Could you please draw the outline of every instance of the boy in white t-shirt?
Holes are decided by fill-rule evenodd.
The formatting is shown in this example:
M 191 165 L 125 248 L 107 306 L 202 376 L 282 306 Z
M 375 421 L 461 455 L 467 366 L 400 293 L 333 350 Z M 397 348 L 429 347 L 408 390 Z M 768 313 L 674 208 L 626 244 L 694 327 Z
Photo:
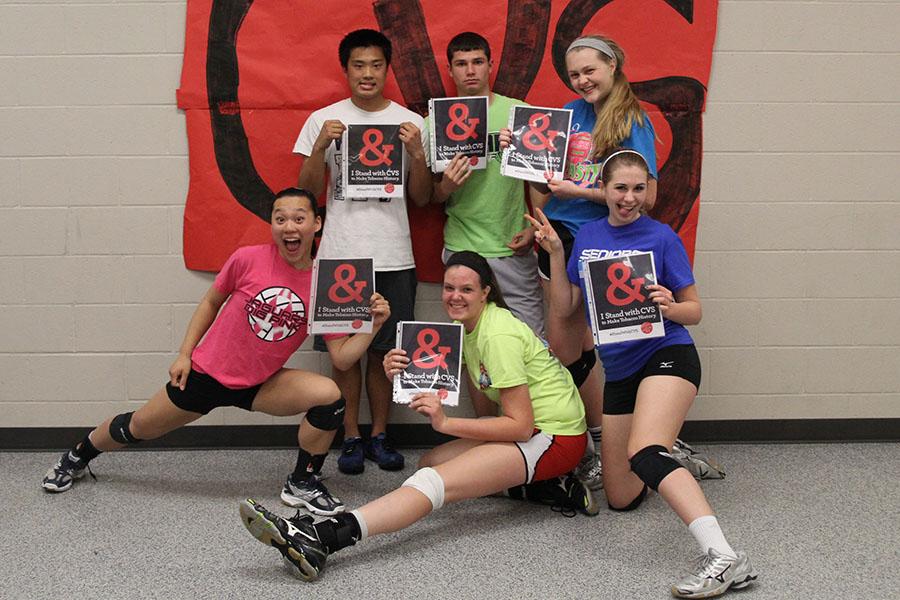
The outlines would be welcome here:
M 365 379 L 372 421 L 371 439 L 363 442 L 358 424 L 360 394 L 363 377 L 359 361 L 346 371 L 333 366 L 332 375 L 346 399 L 345 438 L 338 464 L 342 473 L 362 473 L 366 456 L 388 470 L 401 470 L 405 459 L 386 442 L 385 432 L 391 397 L 391 383 L 384 377 L 381 366 L 384 353 L 395 346 L 395 323 L 400 320 L 412 320 L 417 283 L 405 200 L 397 198 L 353 198 L 345 196 L 342 175 L 341 136 L 348 123 L 399 124 L 405 163 L 408 169 L 406 183 L 407 197 L 420 207 L 427 204 L 431 196 L 432 184 L 422 140 L 423 118 L 383 96 L 383 90 L 391 57 L 391 42 L 380 32 L 368 28 L 349 32 L 340 43 L 339 56 L 350 90 L 349 97 L 312 113 L 303 126 L 293 150 L 304 157 L 299 178 L 299 185 L 320 195 L 324 182 L 327 187 L 326 219 L 318 256 L 324 257 L 374 257 L 376 289 L 389 300 L 392 310 L 392 318 L 381 330 L 369 348 Z M 315 348 L 325 350 L 324 344 L 317 338 Z

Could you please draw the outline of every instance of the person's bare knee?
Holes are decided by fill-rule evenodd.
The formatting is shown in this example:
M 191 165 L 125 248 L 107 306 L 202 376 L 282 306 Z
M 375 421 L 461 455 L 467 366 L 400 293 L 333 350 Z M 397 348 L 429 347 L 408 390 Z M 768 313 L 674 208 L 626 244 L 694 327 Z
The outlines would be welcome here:
M 427 467 L 434 467 L 439 463 L 435 454 L 434 450 L 430 450 L 421 456 L 417 464 L 417 468 L 419 469 Z

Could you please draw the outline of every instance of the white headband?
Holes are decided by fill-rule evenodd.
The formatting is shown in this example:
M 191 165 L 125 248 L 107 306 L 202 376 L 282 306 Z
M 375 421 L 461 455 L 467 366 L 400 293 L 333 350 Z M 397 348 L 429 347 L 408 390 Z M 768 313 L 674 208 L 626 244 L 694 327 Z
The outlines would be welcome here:
M 595 49 L 610 58 L 610 59 L 617 60 L 616 55 L 611 46 L 604 41 L 600 39 L 589 37 L 582 37 L 576 39 L 571 43 L 565 53 L 567 53 L 575 49 L 585 47 Z
M 605 175 L 606 167 L 613 158 L 619 155 L 626 154 L 632 154 L 639 157 L 649 172 L 649 168 L 646 160 L 640 152 L 632 149 L 621 149 L 606 157 L 601 167 L 601 180 L 606 181 Z

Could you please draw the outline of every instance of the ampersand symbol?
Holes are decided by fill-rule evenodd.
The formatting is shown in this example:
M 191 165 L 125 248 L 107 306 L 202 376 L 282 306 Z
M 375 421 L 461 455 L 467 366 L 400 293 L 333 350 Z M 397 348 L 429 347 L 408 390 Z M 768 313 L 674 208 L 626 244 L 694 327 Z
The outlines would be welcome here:
M 535 113 L 529 118 L 528 125 L 528 131 L 522 136 L 522 142 L 528 150 L 537 151 L 545 150 L 554 151 L 554 139 L 562 132 L 554 130 L 547 131 L 545 136 L 544 132 L 550 125 L 549 113 Z M 534 138 L 538 139 L 537 143 L 530 141 Z
M 328 298 L 334 302 L 341 304 L 354 300 L 358 302 L 362 302 L 363 298 L 361 294 L 366 285 L 366 281 L 358 281 L 354 282 L 357 272 L 355 267 L 351 264 L 341 264 L 336 268 L 334 272 L 336 283 L 331 286 L 328 291 Z M 339 294 L 340 290 L 346 292 L 346 294 Z
M 384 138 L 382 130 L 374 129 L 367 129 L 363 134 L 363 142 L 364 146 L 360 153 L 360 161 L 365 165 L 371 167 L 378 166 L 384 164 L 388 166 L 392 164 L 389 154 L 394 148 L 394 144 L 385 144 L 379 147 Z M 375 158 L 369 158 L 370 152 Z
M 445 129 L 445 133 L 450 140 L 459 142 L 469 138 L 478 139 L 475 130 L 476 125 L 480 122 L 480 118 L 469 118 L 469 109 L 467 105 L 463 103 L 454 103 L 449 107 L 448 114 L 450 118 L 450 122 Z M 461 133 L 455 133 L 458 129 Z
M 635 301 L 644 301 L 645 297 L 640 292 L 641 287 L 645 280 L 643 277 L 630 280 L 630 285 L 628 284 L 631 273 L 631 269 L 625 264 L 621 262 L 616 262 L 609 266 L 607 270 L 607 277 L 611 284 L 607 289 L 606 294 L 606 298 L 612 305 L 619 306 L 623 306 Z M 620 298 L 616 296 L 616 290 L 622 290 L 625 294 L 625 298 Z
M 419 332 L 417 336 L 417 342 L 419 346 L 414 352 L 412 356 L 412 361 L 415 366 L 424 369 L 433 369 L 439 367 L 447 369 L 446 356 L 452 349 L 448 346 L 436 346 L 439 342 L 440 338 L 438 332 L 431 328 L 426 328 Z

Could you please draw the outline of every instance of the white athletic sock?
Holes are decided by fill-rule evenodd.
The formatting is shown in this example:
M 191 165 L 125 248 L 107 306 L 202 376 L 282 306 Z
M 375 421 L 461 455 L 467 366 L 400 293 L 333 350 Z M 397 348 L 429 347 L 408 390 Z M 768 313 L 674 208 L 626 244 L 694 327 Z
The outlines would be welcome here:
M 726 540 L 715 516 L 711 515 L 696 518 L 688 527 L 705 555 L 713 547 L 718 553 L 727 555 L 732 557 L 736 557 L 736 553 Z
M 359 510 L 354 510 L 350 512 L 357 520 L 360 532 L 360 537 L 359 541 L 365 540 L 368 536 L 368 530 L 366 522 L 363 516 Z

